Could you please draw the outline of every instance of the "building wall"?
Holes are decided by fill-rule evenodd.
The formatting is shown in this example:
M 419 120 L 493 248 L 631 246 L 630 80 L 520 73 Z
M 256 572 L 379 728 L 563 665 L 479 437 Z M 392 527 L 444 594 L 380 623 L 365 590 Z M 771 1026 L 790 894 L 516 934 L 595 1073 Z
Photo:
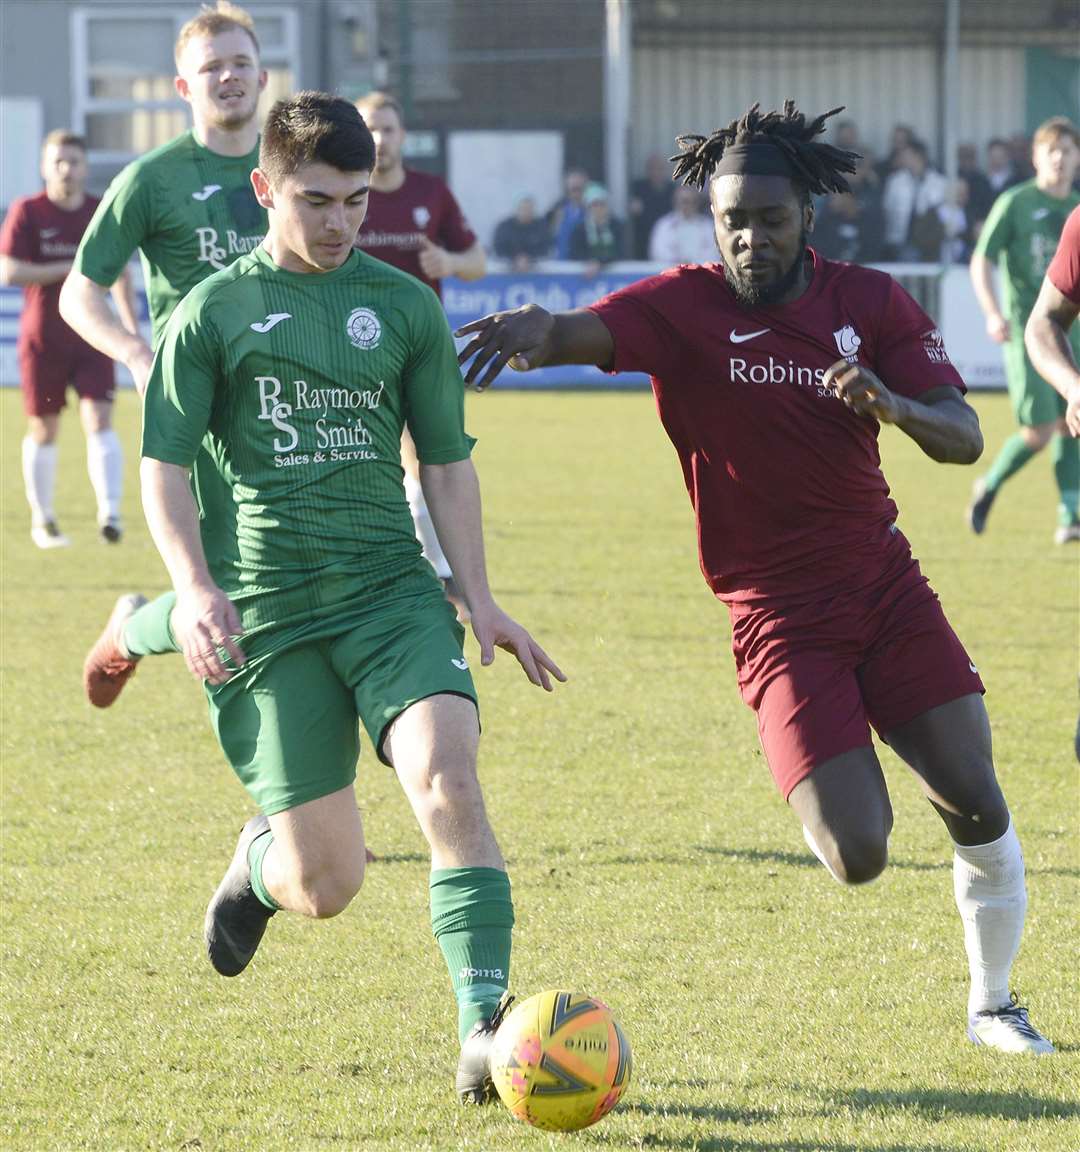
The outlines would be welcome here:
M 804 47 L 751 46 L 641 47 L 635 51 L 632 90 L 631 171 L 640 171 L 649 152 L 673 150 L 678 133 L 707 133 L 726 124 L 757 100 L 766 108 L 781 107 L 785 98 L 793 98 L 802 111 L 815 114 L 841 105 L 860 128 L 864 140 L 879 158 L 885 153 L 890 131 L 899 120 L 912 126 L 936 154 L 940 152 L 942 80 L 941 56 L 935 45 L 909 45 L 900 50 L 885 45 L 864 47 L 855 52 L 841 44 Z M 965 47 L 960 50 L 960 98 L 958 140 L 983 144 L 993 136 L 1023 132 L 1025 125 L 1025 48 Z
M 76 85 L 80 71 L 73 36 L 73 13 L 107 10 L 111 13 L 131 12 L 134 17 L 154 14 L 185 19 L 196 14 L 201 4 L 171 0 L 0 0 L 0 101 L 36 100 L 41 106 L 43 132 L 60 127 L 80 127 L 75 123 Z M 284 12 L 298 13 L 298 53 L 289 63 L 296 87 L 318 86 L 322 68 L 324 13 L 327 0 L 252 0 L 246 6 L 256 20 Z M 119 167 L 118 161 L 91 164 L 91 190 L 100 191 Z M 2 163 L 27 167 L 22 148 L 12 155 L 4 144 Z M 178 123 L 186 123 L 183 104 L 177 97 Z M 167 65 L 171 54 L 171 43 L 164 51 Z

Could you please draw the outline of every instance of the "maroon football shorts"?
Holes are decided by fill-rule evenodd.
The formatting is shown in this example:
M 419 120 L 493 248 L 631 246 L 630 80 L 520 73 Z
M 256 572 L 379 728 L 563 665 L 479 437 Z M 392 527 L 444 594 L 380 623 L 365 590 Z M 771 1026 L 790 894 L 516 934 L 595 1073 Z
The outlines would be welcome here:
M 18 358 L 24 409 L 27 415 L 40 417 L 59 413 L 66 405 L 66 392 L 69 385 L 73 387 L 80 398 L 102 401 L 112 400 L 115 390 L 114 365 L 109 358 L 82 342 L 77 346 L 57 342 L 55 346 L 27 343 L 18 344 Z
M 774 778 L 784 797 L 815 767 L 840 754 L 871 744 L 870 726 L 881 736 L 937 706 L 985 689 L 976 668 L 945 617 L 938 598 L 922 574 L 903 537 L 897 534 L 881 576 L 857 592 L 786 607 L 732 606 L 732 641 L 742 699 L 756 712 L 761 743 Z

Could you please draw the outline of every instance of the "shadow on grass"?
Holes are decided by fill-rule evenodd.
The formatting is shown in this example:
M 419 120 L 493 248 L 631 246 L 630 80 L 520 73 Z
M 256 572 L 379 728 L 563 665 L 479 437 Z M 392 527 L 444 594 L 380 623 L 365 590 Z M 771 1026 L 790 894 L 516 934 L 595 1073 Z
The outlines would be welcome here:
M 1073 1118 L 1080 1115 L 1080 1102 L 1019 1092 L 978 1092 L 926 1090 L 892 1091 L 860 1089 L 831 1096 L 829 1102 L 794 1108 L 787 1104 L 779 1110 L 745 1109 L 720 1105 L 628 1103 L 619 1109 L 642 1117 L 683 1118 L 715 1124 L 751 1125 L 775 1122 L 778 1118 L 833 1116 L 840 1112 L 913 1113 L 937 1122 L 953 1116 L 981 1117 L 1017 1121 Z M 647 1132 L 639 1142 L 640 1147 L 693 1149 L 697 1152 L 865 1152 L 864 1146 L 840 1141 L 772 1140 L 740 1136 L 716 1136 L 702 1140 L 699 1136 L 669 1137 Z M 910 1152 L 910 1145 L 875 1145 L 875 1152 Z M 624 1140 L 600 1130 L 592 1137 L 600 1144 Z M 814 1090 L 791 1084 L 787 1098 L 800 1093 L 814 1096 Z M 933 1152 L 962 1152 L 957 1146 L 935 1144 Z M 698 1081 L 693 1086 L 708 1087 Z
M 818 861 L 811 854 L 779 850 L 737 849 L 706 845 L 695 845 L 695 850 L 746 863 L 760 863 L 808 868 L 820 868 Z M 953 866 L 950 858 L 936 863 L 925 863 L 902 858 L 890 857 L 887 869 L 922 872 L 951 871 Z M 1080 876 L 1080 869 L 1067 867 L 1041 867 L 1028 865 L 1026 869 L 1027 875 L 1060 876 L 1074 878 Z M 638 858 L 627 857 L 617 862 L 638 862 Z
M 892 1091 L 857 1089 L 845 1094 L 835 1094 L 839 1105 L 857 1111 L 885 1111 L 898 1110 L 915 1112 L 929 1118 L 942 1119 L 948 1116 L 980 1116 L 1022 1121 L 1048 1118 L 1059 1119 L 1080 1117 L 1080 1101 L 1039 1096 L 1024 1092 L 979 1092 L 924 1090 Z
M 735 1136 L 704 1138 L 693 1136 L 669 1138 L 649 1133 L 633 1143 L 637 1148 L 686 1149 L 695 1152 L 868 1152 L 865 1144 L 852 1144 L 847 1142 L 793 1141 L 789 1139 L 767 1140 Z M 627 1147 L 623 1135 L 609 1137 L 604 1131 L 592 1133 L 592 1142 L 617 1144 L 621 1147 Z M 912 1144 L 874 1145 L 874 1152 L 912 1152 Z M 934 1145 L 931 1152 L 965 1152 L 965 1148 L 953 1145 Z M 929 1151 L 929 1146 L 919 1145 Z

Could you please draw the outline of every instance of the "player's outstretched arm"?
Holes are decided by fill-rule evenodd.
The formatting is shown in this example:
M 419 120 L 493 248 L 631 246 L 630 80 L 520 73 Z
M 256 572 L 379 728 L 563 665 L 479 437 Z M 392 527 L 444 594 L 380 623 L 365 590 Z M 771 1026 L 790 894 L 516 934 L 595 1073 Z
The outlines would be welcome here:
M 493 662 L 495 648 L 499 647 L 514 654 L 532 683 L 551 692 L 553 680 L 565 681 L 565 675 L 526 630 L 497 606 L 488 587 L 482 535 L 479 485 L 472 462 L 468 459 L 440 465 L 420 464 L 421 485 L 440 541 L 470 610 L 471 624 L 481 650 L 481 663 L 486 666 Z
M 1080 369 L 1074 356 L 1067 333 L 1080 312 L 1080 306 L 1061 293 L 1048 277 L 1044 277 L 1039 296 L 1031 313 L 1025 329 L 1025 346 L 1033 365 L 1043 378 L 1067 400 L 1066 423 L 1073 436 L 1080 436 Z
M 937 462 L 967 464 L 974 463 L 983 451 L 983 440 L 977 415 L 957 389 L 949 385 L 930 389 L 914 399 L 893 392 L 868 368 L 840 359 L 829 367 L 823 379 L 823 386 L 832 388 L 838 397 L 857 415 L 877 420 L 880 424 L 893 424 L 910 436 L 926 454 Z
M 198 678 L 217 685 L 230 678 L 246 658 L 234 639 L 242 630 L 237 609 L 211 578 L 202 545 L 197 511 L 192 494 L 188 469 L 144 456 L 140 470 L 143 505 L 151 534 L 171 577 L 177 596 L 171 619 L 174 636 L 184 654 L 188 669 Z M 221 654 L 224 650 L 236 665 L 230 668 Z
M 463 348 L 458 358 L 460 365 L 473 360 L 465 376 L 465 383 L 481 390 L 489 386 L 507 363 L 514 370 L 525 371 L 547 365 L 576 364 L 609 367 L 614 361 L 614 341 L 608 329 L 595 313 L 585 309 L 553 314 L 535 305 L 527 305 L 519 309 L 491 314 L 461 327 L 453 334 L 459 337 L 473 333 L 473 339 Z
M 144 394 L 153 358 L 151 349 L 137 332 L 129 332 L 122 322 L 111 311 L 106 300 L 109 290 L 79 272 L 72 270 L 65 279 L 60 295 L 59 305 L 61 316 L 69 326 L 89 344 L 110 358 L 124 363 L 131 372 L 140 395 Z

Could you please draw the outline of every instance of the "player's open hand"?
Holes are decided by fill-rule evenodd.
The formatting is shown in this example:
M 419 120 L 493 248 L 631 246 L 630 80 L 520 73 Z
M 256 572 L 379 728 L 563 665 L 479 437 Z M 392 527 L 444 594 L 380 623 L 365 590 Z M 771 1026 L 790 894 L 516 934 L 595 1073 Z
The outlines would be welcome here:
M 459 364 L 463 365 L 470 359 L 474 360 L 465 376 L 465 383 L 481 391 L 492 383 L 507 363 L 513 370 L 526 371 L 545 364 L 549 351 L 549 338 L 556 320 L 548 311 L 531 304 L 515 310 L 494 313 L 460 327 L 453 334 L 458 337 L 475 333 L 474 337 L 458 355 Z
M 557 681 L 566 682 L 566 676 L 527 631 L 492 602 L 472 610 L 471 624 L 480 648 L 482 665 L 487 666 L 493 663 L 496 646 L 513 653 L 531 682 L 549 692 L 553 690 L 552 677 Z
M 175 639 L 180 646 L 189 669 L 195 677 L 213 684 L 225 683 L 247 659 L 235 640 L 242 630 L 239 614 L 235 606 L 218 587 L 212 585 L 191 588 L 178 595 L 171 619 Z
M 852 364 L 845 360 L 839 360 L 828 368 L 822 381 L 823 386 L 832 388 L 835 394 L 856 414 L 876 420 L 883 424 L 895 424 L 901 415 L 901 402 L 872 371 L 858 364 Z

